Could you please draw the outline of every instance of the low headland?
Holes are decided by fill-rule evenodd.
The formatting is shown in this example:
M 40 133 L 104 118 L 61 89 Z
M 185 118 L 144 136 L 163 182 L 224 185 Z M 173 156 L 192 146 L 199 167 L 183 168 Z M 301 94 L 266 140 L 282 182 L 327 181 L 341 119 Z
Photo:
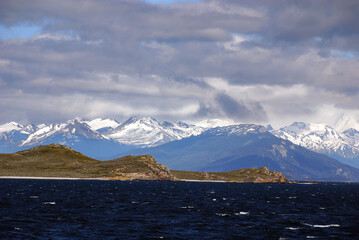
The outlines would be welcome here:
M 289 181 L 282 174 L 282 173 L 269 170 L 267 167 L 260 167 L 262 168 L 257 168 L 241 169 L 232 171 L 222 172 L 206 172 L 184 171 L 179 171 L 171 170 L 171 173 L 180 179 L 190 181 L 206 181 L 227 182 L 231 182 L 246 183 L 250 182 L 257 183 L 289 183 Z
M 101 161 L 88 157 L 74 150 L 69 147 L 57 144 L 51 144 L 49 145 L 39 146 L 31 149 L 10 154 L 0 154 L 0 176 L 3 178 L 32 178 L 65 179 L 92 179 L 115 180 L 150 180 L 173 181 L 204 181 L 227 182 L 238 182 L 242 183 L 246 182 L 265 183 L 290 183 L 280 172 L 270 171 L 267 167 L 248 169 L 242 169 L 234 171 L 224 172 L 197 172 L 169 170 L 166 166 L 159 164 L 151 155 L 135 156 L 131 155 L 113 160 Z

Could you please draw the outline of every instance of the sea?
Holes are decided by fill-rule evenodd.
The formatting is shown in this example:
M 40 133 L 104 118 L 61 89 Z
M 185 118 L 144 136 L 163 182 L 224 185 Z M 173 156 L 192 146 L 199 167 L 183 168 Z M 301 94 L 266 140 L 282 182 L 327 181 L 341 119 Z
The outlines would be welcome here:
M 71 180 L 16 179 L 0 179 L 0 239 L 283 239 L 359 239 L 359 183 L 283 184 L 226 183 L 204 182 L 131 181 Z

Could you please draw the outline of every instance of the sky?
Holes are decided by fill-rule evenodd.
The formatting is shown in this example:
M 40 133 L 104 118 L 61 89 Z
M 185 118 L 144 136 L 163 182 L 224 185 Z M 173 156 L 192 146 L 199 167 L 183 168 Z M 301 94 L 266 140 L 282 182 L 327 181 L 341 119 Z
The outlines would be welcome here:
M 319 0 L 315 1 L 277 0 L 260 1 L 254 0 L 170 0 L 106 0 L 102 1 L 92 0 L 32 1 L 22 0 L 0 1 L 0 124 L 12 121 L 24 123 L 49 123 L 60 122 L 78 117 L 91 119 L 99 117 L 123 120 L 131 116 L 151 116 L 161 120 L 194 122 L 209 119 L 223 119 L 244 123 L 272 124 L 276 128 L 298 121 L 333 124 L 340 116 L 359 114 L 359 0 Z

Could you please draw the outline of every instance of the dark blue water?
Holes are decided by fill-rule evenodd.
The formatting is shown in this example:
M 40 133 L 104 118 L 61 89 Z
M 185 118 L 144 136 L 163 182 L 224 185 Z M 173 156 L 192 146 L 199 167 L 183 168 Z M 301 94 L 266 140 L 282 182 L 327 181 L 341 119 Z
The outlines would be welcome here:
M 0 184 L 0 239 L 199 239 L 359 239 L 359 184 L 335 184 L 331 183 L 312 185 L 248 184 L 224 183 L 157 182 L 135 182 L 76 180 L 27 180 L 1 179 Z

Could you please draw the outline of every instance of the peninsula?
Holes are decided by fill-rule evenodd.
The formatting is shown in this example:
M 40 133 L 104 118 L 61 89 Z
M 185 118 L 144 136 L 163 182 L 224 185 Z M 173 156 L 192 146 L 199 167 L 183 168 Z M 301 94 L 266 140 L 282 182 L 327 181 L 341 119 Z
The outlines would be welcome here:
M 115 180 L 153 180 L 176 181 L 186 180 L 209 181 L 240 182 L 266 182 L 285 183 L 289 181 L 280 173 L 271 171 L 265 167 L 256 169 L 244 169 L 220 173 L 194 172 L 169 170 L 166 166 L 160 164 L 150 155 L 135 156 L 131 155 L 124 157 L 106 161 L 100 161 L 86 156 L 74 150 L 69 147 L 57 144 L 40 146 L 10 154 L 0 154 L 0 177 L 27 177 L 60 178 L 100 179 Z

